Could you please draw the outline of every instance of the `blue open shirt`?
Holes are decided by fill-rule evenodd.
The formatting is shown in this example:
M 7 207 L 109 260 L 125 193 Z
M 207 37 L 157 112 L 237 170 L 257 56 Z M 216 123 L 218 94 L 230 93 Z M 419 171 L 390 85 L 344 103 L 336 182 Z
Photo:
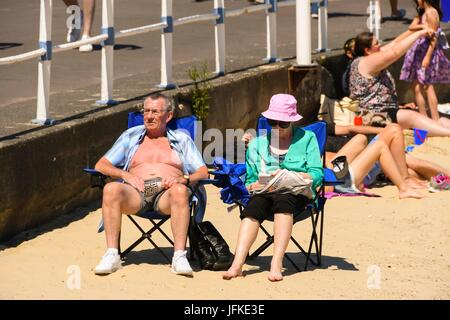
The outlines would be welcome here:
M 124 132 L 120 136 L 111 148 L 105 155 L 105 158 L 111 162 L 114 166 L 123 168 L 123 170 L 128 171 L 131 161 L 139 146 L 145 137 L 146 129 L 144 125 L 141 125 L 130 128 Z M 171 148 L 176 151 L 183 165 L 183 174 L 191 174 L 197 171 L 201 167 L 205 165 L 201 155 L 190 136 L 181 130 L 172 130 L 167 127 L 167 136 Z

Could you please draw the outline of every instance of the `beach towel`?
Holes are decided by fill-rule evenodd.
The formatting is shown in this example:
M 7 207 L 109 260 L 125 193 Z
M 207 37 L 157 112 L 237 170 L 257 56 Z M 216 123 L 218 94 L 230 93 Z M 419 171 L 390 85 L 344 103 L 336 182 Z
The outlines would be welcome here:
M 325 192 L 325 197 L 326 199 L 330 199 L 334 197 L 353 197 L 357 196 L 376 197 L 382 197 L 376 194 L 364 192 L 347 193 L 333 192 Z

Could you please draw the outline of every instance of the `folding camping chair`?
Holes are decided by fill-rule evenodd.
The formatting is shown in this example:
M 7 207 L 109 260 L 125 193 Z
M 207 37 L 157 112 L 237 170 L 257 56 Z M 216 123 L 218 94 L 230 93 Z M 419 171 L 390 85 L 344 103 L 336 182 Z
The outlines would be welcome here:
M 315 198 L 311 200 L 303 211 L 294 214 L 294 224 L 310 217 L 312 229 L 307 251 L 306 251 L 292 235 L 291 240 L 299 250 L 306 258 L 304 269 L 306 271 L 309 262 L 317 266 L 321 265 L 322 248 L 325 198 L 324 193 L 324 185 L 343 183 L 337 180 L 332 170 L 325 168 L 325 148 L 327 135 L 326 132 L 326 122 L 319 121 L 303 127 L 304 130 L 309 130 L 315 133 L 318 143 L 323 162 L 324 172 L 324 178 L 316 194 Z M 238 206 L 241 214 L 250 197 L 244 183 L 246 171 L 245 164 L 231 164 L 222 159 L 216 159 L 215 164 L 217 170 L 212 173 L 217 182 L 213 184 L 221 188 L 221 199 L 226 203 Z M 266 236 L 266 241 L 249 256 L 250 259 L 257 257 L 274 242 L 274 238 L 261 223 L 260 227 Z M 272 129 L 264 117 L 260 117 L 258 121 L 258 135 L 264 130 L 268 132 Z M 286 252 L 285 257 L 294 267 L 298 271 L 302 271 L 299 267 Z M 313 246 L 316 254 L 316 261 L 311 256 Z
M 127 215 L 127 216 L 136 228 L 141 232 L 141 236 L 125 250 L 121 252 L 120 245 L 120 236 L 119 239 L 119 252 L 122 259 L 146 238 L 167 260 L 170 264 L 171 259 L 165 254 L 152 238 L 153 233 L 157 231 L 173 246 L 174 244 L 171 238 L 161 228 L 164 223 L 171 217 L 154 211 L 148 211 L 135 216 Z M 195 187 L 191 188 L 192 193 L 190 199 L 190 211 L 191 217 L 194 217 L 196 222 L 201 222 L 205 213 L 206 201 L 206 191 L 203 185 L 210 182 L 204 181 L 200 181 Z M 184 129 L 194 140 L 197 130 L 195 116 L 190 116 L 173 119 L 168 123 L 168 127 L 173 130 L 178 129 Z M 94 169 L 85 168 L 84 171 L 91 175 L 91 187 L 97 187 L 102 189 L 109 178 Z M 133 112 L 128 114 L 128 128 L 143 124 L 143 116 L 141 112 Z M 147 232 L 140 226 L 135 217 L 148 219 L 153 225 Z M 103 232 L 103 220 L 101 221 L 97 232 Z

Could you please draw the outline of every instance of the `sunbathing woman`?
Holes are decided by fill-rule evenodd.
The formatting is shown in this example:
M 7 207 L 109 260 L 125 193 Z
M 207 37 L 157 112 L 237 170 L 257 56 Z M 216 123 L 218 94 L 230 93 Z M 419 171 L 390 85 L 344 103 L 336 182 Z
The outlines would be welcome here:
M 403 128 L 420 128 L 428 131 L 429 136 L 450 136 L 450 120 L 443 118 L 436 122 L 417 112 L 410 110 L 399 108 L 397 94 L 394 81 L 387 68 L 396 61 L 401 58 L 417 39 L 426 36 L 430 36 L 434 33 L 432 29 L 424 29 L 416 32 L 411 31 L 407 31 L 385 46 L 381 47 L 377 39 L 372 33 L 366 32 L 360 34 L 356 37 L 355 44 L 355 53 L 357 57 L 352 64 L 350 74 L 350 98 L 359 100 L 360 109 L 375 112 L 386 112 L 392 122 L 397 123 Z
M 397 124 L 392 124 L 381 130 L 380 134 L 370 143 L 374 143 L 377 139 L 382 141 L 388 146 L 400 174 L 407 184 L 413 188 L 423 189 L 427 185 L 426 181 L 430 181 L 430 190 L 434 192 L 442 190 L 446 190 L 445 186 L 449 184 L 443 183 L 440 184 L 435 181 L 436 177 L 440 176 L 448 179 L 450 172 L 449 170 L 433 162 L 417 158 L 409 154 L 404 152 L 405 148 L 402 129 Z M 331 161 L 337 157 L 342 155 L 346 155 L 348 163 L 352 163 L 355 158 L 364 151 L 367 145 L 367 137 L 361 134 L 354 136 L 338 153 L 327 152 L 327 167 L 333 168 Z M 369 186 L 375 182 L 376 177 L 382 170 L 377 161 L 364 178 L 363 182 L 365 186 Z M 336 128 L 340 130 L 340 125 Z

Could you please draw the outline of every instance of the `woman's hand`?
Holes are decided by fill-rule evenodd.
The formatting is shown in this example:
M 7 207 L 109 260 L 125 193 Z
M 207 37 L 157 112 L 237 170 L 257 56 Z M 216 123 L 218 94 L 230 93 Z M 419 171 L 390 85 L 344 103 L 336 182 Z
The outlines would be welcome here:
M 419 32 L 425 36 L 429 37 L 427 38 L 432 38 L 434 35 L 434 30 L 431 28 L 427 28 L 429 27 L 425 28 L 424 28 L 420 31 Z
M 248 132 L 246 134 L 245 132 L 241 140 L 242 141 L 243 141 L 245 145 L 245 148 L 247 148 L 250 141 L 254 138 L 252 134 Z
M 310 174 L 302 172 L 297 172 L 295 173 L 304 179 L 307 179 L 312 180 L 312 178 Z
M 249 185 L 248 189 L 250 192 L 253 191 L 261 190 L 265 185 L 261 184 L 257 181 Z
M 414 103 L 416 102 L 409 102 L 411 103 L 407 103 L 403 105 L 399 105 L 399 108 L 411 109 L 418 110 L 418 106 Z
M 276 170 L 270 174 L 272 177 L 276 176 L 281 170 L 282 172 L 282 169 L 278 169 Z

